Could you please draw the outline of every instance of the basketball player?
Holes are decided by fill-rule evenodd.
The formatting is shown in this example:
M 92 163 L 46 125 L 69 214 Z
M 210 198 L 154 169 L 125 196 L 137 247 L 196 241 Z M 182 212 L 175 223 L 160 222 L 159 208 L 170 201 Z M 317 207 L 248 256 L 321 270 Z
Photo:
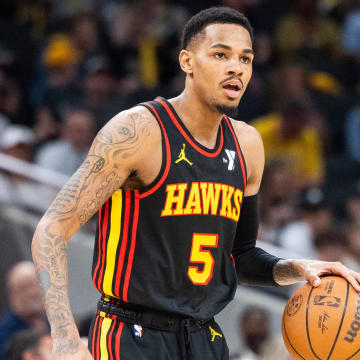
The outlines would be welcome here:
M 243 15 L 229 8 L 210 8 L 195 15 L 185 26 L 179 58 L 181 68 L 186 74 L 186 87 L 178 97 L 168 100 L 161 97 L 118 114 L 97 135 L 86 160 L 61 191 L 37 227 L 33 242 L 33 255 L 41 282 L 54 345 L 52 359 L 86 360 L 93 359 L 129 360 L 228 359 L 228 350 L 222 332 L 212 318 L 234 298 L 238 280 L 249 284 L 286 285 L 305 279 L 315 286 L 319 285 L 321 273 L 333 273 L 344 275 L 358 291 L 360 276 L 339 263 L 328 263 L 305 260 L 281 260 L 255 247 L 258 226 L 257 199 L 264 163 L 264 152 L 260 136 L 252 127 L 231 119 L 251 77 L 254 54 L 252 29 Z M 101 296 L 89 336 L 89 350 L 82 345 L 70 309 L 67 288 L 67 240 L 98 210 L 98 223 L 93 262 L 92 279 Z

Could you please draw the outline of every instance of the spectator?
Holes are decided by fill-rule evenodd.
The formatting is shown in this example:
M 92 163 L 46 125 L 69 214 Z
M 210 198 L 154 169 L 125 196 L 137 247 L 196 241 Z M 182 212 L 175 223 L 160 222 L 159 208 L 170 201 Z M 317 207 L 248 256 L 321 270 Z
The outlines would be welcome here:
M 280 113 L 271 113 L 257 119 L 253 122 L 253 126 L 260 132 L 264 143 L 265 152 L 267 159 L 282 159 L 292 165 L 294 178 L 297 188 L 301 188 L 314 185 L 319 185 L 323 182 L 324 170 L 324 161 L 321 141 L 317 131 L 313 127 L 309 125 L 309 120 L 314 112 L 312 105 L 307 98 L 301 97 L 287 102 Z
M 243 340 L 244 345 L 244 349 L 239 355 L 231 357 L 231 359 L 236 360 L 258 360 L 261 358 L 261 354 L 262 348 L 265 342 L 270 336 L 270 321 L 268 313 L 262 308 L 251 306 L 244 310 L 240 316 L 238 324 L 239 326 L 239 333 Z
M 358 261 L 358 256 L 360 244 L 355 243 L 360 239 L 355 226 L 347 231 L 345 227 L 341 224 L 335 224 L 337 225 L 332 225 L 318 233 L 314 239 L 314 243 L 317 253 L 317 259 L 324 261 L 332 261 L 334 262 L 339 261 L 355 271 L 359 271 L 360 267 Z
M 323 191 L 319 188 L 308 188 L 299 193 L 296 205 L 299 213 L 299 218 L 285 226 L 279 235 L 278 241 L 280 246 L 296 252 L 301 256 L 316 259 L 316 249 L 314 245 L 314 238 L 331 224 L 332 220 L 332 213 L 324 197 Z
M 56 34 L 49 39 L 48 43 L 43 52 L 42 57 L 42 61 L 35 85 L 32 90 L 32 101 L 36 104 L 45 104 L 51 107 L 59 114 L 63 114 L 74 106 L 74 102 L 80 97 L 80 87 L 77 82 L 78 78 L 78 68 L 80 57 L 76 49 L 71 42 L 67 35 L 63 34 Z
M 4 360 L 51 360 L 52 345 L 52 341 L 49 334 L 31 329 L 32 330 L 24 330 L 17 333 L 7 342 L 5 353 Z
M 314 246 L 317 252 L 317 259 L 324 261 L 340 261 L 346 264 L 346 260 L 349 256 L 348 251 L 349 247 L 349 243 L 347 235 L 339 225 L 333 225 L 319 232 L 314 238 Z
M 92 113 L 92 114 L 96 120 L 96 131 L 100 130 L 106 123 L 106 122 L 124 108 L 120 96 L 116 96 L 115 88 L 116 82 L 110 71 L 108 59 L 100 55 L 89 58 L 84 65 L 84 69 L 85 73 L 83 77 L 81 97 L 77 101 L 80 106 Z
M 360 183 L 359 183 L 355 185 L 353 190 L 346 200 L 346 207 L 347 215 L 348 219 L 351 224 L 356 224 L 360 225 Z
M 344 21 L 343 28 L 343 46 L 347 53 L 356 59 L 360 66 L 360 0 L 354 0 L 353 3 L 354 5 L 352 10 L 347 15 Z
M 0 78 L 0 114 L 4 115 L 8 118 L 14 123 L 28 123 L 29 119 L 24 112 L 24 110 L 22 98 L 22 94 L 19 86 L 16 82 L 11 79 L 7 78 Z
M 54 195 L 53 191 L 45 186 L 27 179 L 26 177 L 17 173 L 8 171 L 0 174 L 0 203 L 4 203 L 11 206 L 20 206 L 36 212 L 42 212 L 46 210 L 50 203 Z M 25 126 L 17 125 L 8 125 L 0 134 L 0 149 L 4 154 L 26 162 L 32 162 L 33 145 L 35 138 L 33 132 Z
M 295 192 L 293 180 L 293 175 L 291 171 L 291 166 L 286 162 L 279 159 L 276 159 L 269 161 L 265 167 L 260 194 L 260 228 L 258 239 L 275 244 L 278 236 L 279 232 L 287 223 L 295 218 L 295 212 L 294 207 L 290 200 L 293 196 Z
M 92 115 L 85 110 L 73 110 L 67 114 L 63 124 L 61 138 L 44 145 L 39 150 L 36 157 L 36 163 L 41 166 L 60 172 L 66 175 L 70 175 L 76 171 L 87 155 L 92 140 L 95 135 L 94 120 Z
M 355 271 L 359 271 L 360 265 L 360 223 L 358 224 L 350 224 L 347 233 L 349 241 L 349 251 L 352 255 L 356 264 L 356 266 L 352 267 Z
M 48 330 L 48 324 L 45 317 L 40 287 L 33 263 L 25 261 L 18 263 L 10 269 L 7 275 L 7 291 L 9 306 L 9 310 L 0 319 L 0 360 L 3 360 L 4 343 L 15 333 L 20 330 L 31 329 L 35 329 L 40 331 L 44 331 Z
M 296 11 L 287 15 L 278 22 L 275 31 L 275 40 L 277 48 L 282 59 L 293 60 L 299 57 L 305 59 L 311 57 L 313 61 L 324 62 L 339 55 L 340 51 L 340 43 L 339 30 L 334 22 L 328 19 L 322 18 L 318 12 L 318 0 L 298 0 L 295 2 Z
M 239 332 L 243 340 L 245 346 L 240 355 L 234 355 L 229 358 L 233 360 L 267 360 L 271 359 L 278 360 L 289 360 L 291 359 L 286 349 L 280 336 L 271 334 L 270 319 L 268 312 L 263 308 L 255 306 L 250 306 L 242 313 L 239 319 Z
M 360 140 L 359 142 L 360 136 L 360 95 L 359 97 L 359 103 L 349 111 L 346 117 L 345 122 L 345 145 L 347 153 L 350 159 L 355 160 L 360 166 Z M 360 44 L 360 37 L 359 42 Z
M 54 140 L 58 137 L 60 125 L 59 120 L 56 114 L 50 107 L 46 106 L 41 106 L 36 109 L 34 121 L 34 124 L 32 128 L 36 139 L 36 147 L 43 145 L 49 141 Z

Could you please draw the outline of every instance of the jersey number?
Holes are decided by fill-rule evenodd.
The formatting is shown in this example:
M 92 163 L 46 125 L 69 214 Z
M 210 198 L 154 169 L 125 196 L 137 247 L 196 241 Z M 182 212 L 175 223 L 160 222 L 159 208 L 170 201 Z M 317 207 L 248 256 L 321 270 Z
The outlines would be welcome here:
M 200 267 L 197 265 L 188 267 L 188 276 L 194 285 L 207 285 L 212 277 L 213 273 L 214 262 L 214 258 L 209 250 L 204 250 L 203 247 L 214 248 L 218 247 L 218 234 L 206 234 L 194 233 L 192 240 L 192 247 L 190 257 L 190 262 L 204 265 Z

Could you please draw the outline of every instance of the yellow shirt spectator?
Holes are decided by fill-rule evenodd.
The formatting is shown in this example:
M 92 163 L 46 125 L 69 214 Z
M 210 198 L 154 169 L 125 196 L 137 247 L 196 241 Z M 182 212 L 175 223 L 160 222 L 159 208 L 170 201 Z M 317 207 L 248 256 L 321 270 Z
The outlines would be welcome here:
M 284 130 L 284 123 L 295 119 L 285 120 L 283 116 L 279 113 L 272 113 L 255 120 L 252 124 L 260 133 L 264 143 L 265 153 L 267 160 L 277 158 L 286 160 L 290 165 L 294 173 L 294 179 L 299 187 L 313 185 L 321 183 L 323 178 L 324 166 L 321 142 L 316 129 L 306 125 L 299 127 L 296 136 L 288 136 Z

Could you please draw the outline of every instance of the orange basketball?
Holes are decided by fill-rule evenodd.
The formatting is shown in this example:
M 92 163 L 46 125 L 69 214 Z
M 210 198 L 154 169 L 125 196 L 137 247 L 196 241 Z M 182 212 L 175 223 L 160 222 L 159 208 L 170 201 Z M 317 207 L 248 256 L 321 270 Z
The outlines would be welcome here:
M 321 285 L 316 288 L 306 284 L 302 286 L 294 292 L 287 303 L 283 313 L 282 322 L 282 335 L 286 346 L 293 359 L 312 360 L 360 360 L 360 296 L 344 278 L 336 276 L 327 276 L 321 278 Z

